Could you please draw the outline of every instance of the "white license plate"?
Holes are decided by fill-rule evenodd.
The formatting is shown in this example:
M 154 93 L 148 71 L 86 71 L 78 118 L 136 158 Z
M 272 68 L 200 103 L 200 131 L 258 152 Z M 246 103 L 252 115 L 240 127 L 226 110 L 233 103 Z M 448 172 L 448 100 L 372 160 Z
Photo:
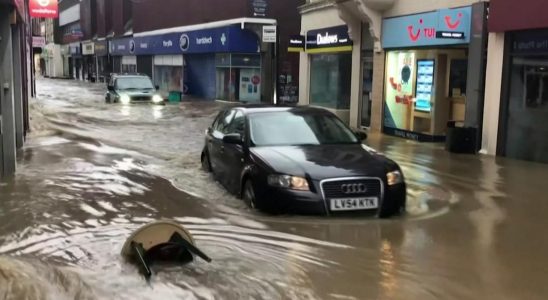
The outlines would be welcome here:
M 332 199 L 330 201 L 331 211 L 347 211 L 360 210 L 375 209 L 379 207 L 379 202 L 377 197 L 369 197 L 365 198 L 361 197 L 362 198 L 354 198 Z

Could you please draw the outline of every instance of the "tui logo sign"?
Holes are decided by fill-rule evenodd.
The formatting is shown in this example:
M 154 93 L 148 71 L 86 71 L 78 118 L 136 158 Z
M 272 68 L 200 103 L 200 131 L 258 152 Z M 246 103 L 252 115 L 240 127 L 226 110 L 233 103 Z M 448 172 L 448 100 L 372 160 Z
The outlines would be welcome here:
M 29 5 L 29 12 L 31 17 L 36 18 L 58 18 L 59 13 L 58 6 L 58 0 L 30 0 Z
M 421 19 L 419 21 L 419 25 L 415 33 L 415 27 L 412 25 L 408 26 L 407 30 L 408 32 L 409 37 L 412 42 L 417 42 L 421 37 L 426 39 L 430 39 L 435 38 L 436 34 L 436 28 L 434 27 L 425 27 L 424 25 L 424 21 L 425 20 Z
M 424 46 L 465 44 L 469 43 L 470 38 L 472 7 L 467 7 L 448 9 L 443 9 L 425 13 L 384 19 L 382 27 L 382 44 L 384 48 L 394 48 Z
M 460 25 L 463 17 L 463 13 L 461 12 L 459 12 L 457 16 L 456 22 L 455 20 L 453 23 L 452 17 L 448 15 L 444 17 L 445 23 L 448 29 L 451 30 L 456 30 Z

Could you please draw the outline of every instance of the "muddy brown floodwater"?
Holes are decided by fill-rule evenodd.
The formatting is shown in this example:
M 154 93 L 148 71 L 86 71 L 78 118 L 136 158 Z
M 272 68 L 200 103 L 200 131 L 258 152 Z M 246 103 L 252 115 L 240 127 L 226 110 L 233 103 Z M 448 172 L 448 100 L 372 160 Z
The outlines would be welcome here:
M 229 195 L 198 168 L 203 131 L 218 107 L 210 104 L 169 105 L 160 109 L 147 106 L 135 106 L 128 109 L 104 104 L 101 98 L 102 86 L 64 81 L 40 80 L 38 101 L 33 103 L 35 131 L 20 154 L 17 176 L 0 184 L 0 298 L 7 268 L 15 268 L 47 289 L 50 299 L 79 298 L 73 288 L 87 289 L 99 299 L 547 299 L 548 241 L 544 232 L 548 226 L 548 166 L 482 156 L 453 155 L 445 152 L 441 145 L 423 144 L 373 134 L 367 144 L 402 164 L 409 186 L 408 215 L 393 219 L 268 216 L 250 211 L 237 199 Z M 122 245 L 131 232 L 144 224 L 161 218 L 171 218 L 190 229 L 200 247 L 214 259 L 211 265 L 199 260 L 190 265 L 161 268 L 148 285 L 133 267 L 126 264 L 119 255 Z M 59 279 L 74 271 L 85 284 Z

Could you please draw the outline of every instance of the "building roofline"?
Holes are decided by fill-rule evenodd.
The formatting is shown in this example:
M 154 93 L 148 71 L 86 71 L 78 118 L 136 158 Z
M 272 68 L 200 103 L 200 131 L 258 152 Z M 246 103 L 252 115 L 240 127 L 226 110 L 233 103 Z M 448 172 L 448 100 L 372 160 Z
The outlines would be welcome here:
M 325 1 L 319 1 L 305 4 L 298 7 L 299 13 L 302 15 L 315 11 L 334 7 L 335 6 L 333 1 L 327 0 Z
M 235 18 L 237 19 L 232 19 L 212 22 L 192 25 L 176 27 L 143 32 L 135 33 L 134 34 L 135 37 L 139 37 L 172 33 L 180 32 L 193 31 L 198 30 L 215 28 L 227 26 L 229 25 L 240 24 L 243 29 L 246 23 L 254 24 L 273 25 L 277 25 L 277 21 L 274 19 L 252 18 Z

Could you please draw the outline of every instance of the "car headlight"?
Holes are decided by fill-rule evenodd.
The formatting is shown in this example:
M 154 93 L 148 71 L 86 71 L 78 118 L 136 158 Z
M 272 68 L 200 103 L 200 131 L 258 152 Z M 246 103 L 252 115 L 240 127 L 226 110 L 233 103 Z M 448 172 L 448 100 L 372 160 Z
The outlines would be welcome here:
M 401 172 L 399 171 L 393 171 L 386 174 L 387 178 L 387 182 L 389 186 L 391 186 L 402 183 L 403 181 L 403 177 Z
M 156 104 L 163 102 L 165 100 L 159 95 L 154 95 L 152 98 L 152 102 Z
M 123 104 L 130 104 L 131 100 L 129 96 L 130 95 L 122 94 L 120 97 L 120 102 Z
M 310 191 L 309 187 L 308 182 L 305 178 L 296 176 L 284 175 L 270 175 L 268 178 L 268 184 L 271 186 L 279 187 L 297 190 L 304 191 Z

